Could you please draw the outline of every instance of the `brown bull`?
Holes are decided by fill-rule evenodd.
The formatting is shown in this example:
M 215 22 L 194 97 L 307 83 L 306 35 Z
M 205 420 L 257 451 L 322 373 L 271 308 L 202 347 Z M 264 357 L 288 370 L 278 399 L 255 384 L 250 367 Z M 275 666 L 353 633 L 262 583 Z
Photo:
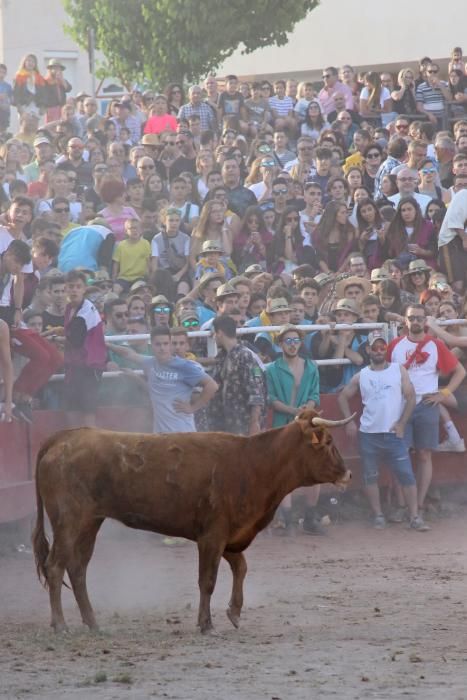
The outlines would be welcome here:
M 37 461 L 36 482 L 38 514 L 32 539 L 38 574 L 49 590 L 52 615 L 51 624 L 56 630 L 66 629 L 61 602 L 61 589 L 66 569 L 84 623 L 94 630 L 97 626 L 86 588 L 86 573 L 99 529 L 106 518 L 113 518 L 131 527 L 194 540 L 198 545 L 200 602 L 198 624 L 203 632 L 211 628 L 210 600 L 215 586 L 220 559 L 224 557 L 231 567 L 233 578 L 232 594 L 227 613 L 233 625 L 238 627 L 243 600 L 243 583 L 247 569 L 243 552 L 258 533 L 269 524 L 284 496 L 298 487 L 326 483 L 345 483 L 351 477 L 325 426 L 349 421 L 326 421 L 310 410 L 304 410 L 292 424 L 250 437 L 244 437 L 223 433 L 189 433 L 158 435 L 120 433 L 85 428 L 57 433 L 41 447 Z M 54 531 L 51 550 L 44 531 L 44 506 Z

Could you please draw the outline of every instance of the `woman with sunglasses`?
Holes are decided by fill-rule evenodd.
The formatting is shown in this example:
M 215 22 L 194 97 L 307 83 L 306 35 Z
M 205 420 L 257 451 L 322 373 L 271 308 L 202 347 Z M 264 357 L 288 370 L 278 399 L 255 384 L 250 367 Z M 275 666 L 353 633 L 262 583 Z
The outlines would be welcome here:
M 402 115 L 409 115 L 416 114 L 418 110 L 417 109 L 415 93 L 415 78 L 412 69 L 408 68 L 404 68 L 399 71 L 397 81 L 397 86 L 391 93 L 394 111 Z
M 168 107 L 168 113 L 177 116 L 182 105 L 185 104 L 185 96 L 182 85 L 176 83 L 172 83 L 167 86 L 165 93 L 167 99 Z
M 68 202 L 68 206 L 70 214 L 70 220 L 74 222 L 78 222 L 80 218 L 82 207 L 82 202 L 72 201 L 72 190 L 73 184 L 68 176 L 67 172 L 63 170 L 57 169 L 52 174 L 49 180 L 47 198 L 38 204 L 37 213 L 40 214 L 52 212 L 53 200 L 57 197 L 67 198 Z
M 450 191 L 443 188 L 436 183 L 439 181 L 438 171 L 432 160 L 428 159 L 424 159 L 418 166 L 418 172 L 420 179 L 420 183 L 417 190 L 420 194 L 425 194 L 436 200 L 440 200 L 446 203 L 450 201 Z

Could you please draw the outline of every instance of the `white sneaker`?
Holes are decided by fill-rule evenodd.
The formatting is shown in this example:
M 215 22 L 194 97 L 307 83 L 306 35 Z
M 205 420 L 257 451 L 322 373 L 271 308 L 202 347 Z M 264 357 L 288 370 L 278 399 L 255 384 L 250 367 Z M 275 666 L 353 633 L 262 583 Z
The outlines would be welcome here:
M 437 452 L 456 452 L 460 453 L 466 451 L 465 444 L 463 439 L 461 439 L 457 442 L 453 442 L 448 439 L 438 445 L 436 449 Z

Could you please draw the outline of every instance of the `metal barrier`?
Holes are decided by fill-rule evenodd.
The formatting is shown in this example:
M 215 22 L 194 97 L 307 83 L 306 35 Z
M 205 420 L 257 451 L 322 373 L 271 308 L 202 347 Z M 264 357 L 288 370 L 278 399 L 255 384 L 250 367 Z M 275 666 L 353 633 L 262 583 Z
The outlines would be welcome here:
M 297 329 L 308 333 L 316 331 L 343 330 L 363 330 L 368 331 L 380 329 L 384 331 L 387 338 L 391 340 L 398 336 L 398 325 L 395 321 L 390 323 L 327 324 L 295 325 Z M 217 348 L 212 330 L 187 331 L 187 337 L 192 338 L 207 338 L 208 357 L 213 358 L 217 353 Z M 150 333 L 129 335 L 125 334 L 108 336 L 104 337 L 107 343 L 122 342 L 131 342 L 150 339 Z M 253 327 L 242 327 L 237 329 L 237 336 L 252 335 L 262 332 L 278 332 L 282 326 L 257 326 Z M 333 358 L 314 360 L 316 366 L 338 366 L 352 364 L 350 360 L 345 358 Z M 467 325 L 467 319 L 457 319 L 455 320 L 439 321 L 439 326 Z M 107 371 L 103 373 L 104 379 L 123 375 L 123 371 Z M 63 381 L 64 374 L 55 374 L 48 380 L 52 382 Z M 136 374 L 143 375 L 143 370 L 132 370 Z

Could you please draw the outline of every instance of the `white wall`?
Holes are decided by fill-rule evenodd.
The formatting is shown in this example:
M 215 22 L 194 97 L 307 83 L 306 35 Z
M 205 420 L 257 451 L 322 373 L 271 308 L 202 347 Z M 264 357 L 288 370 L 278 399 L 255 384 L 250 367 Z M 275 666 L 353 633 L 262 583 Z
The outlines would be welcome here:
M 445 5 L 436 0 L 321 0 L 321 4 L 297 25 L 286 46 L 262 48 L 249 55 L 242 55 L 238 52 L 228 59 L 218 71 L 219 76 L 234 72 L 244 76 L 300 74 L 304 72 L 314 77 L 326 66 L 348 64 L 361 68 L 374 65 L 415 62 L 425 55 L 438 59 L 448 57 L 453 46 L 460 45 L 467 54 L 467 43 L 465 29 L 467 25 L 467 2 L 463 0 L 450 0 Z

